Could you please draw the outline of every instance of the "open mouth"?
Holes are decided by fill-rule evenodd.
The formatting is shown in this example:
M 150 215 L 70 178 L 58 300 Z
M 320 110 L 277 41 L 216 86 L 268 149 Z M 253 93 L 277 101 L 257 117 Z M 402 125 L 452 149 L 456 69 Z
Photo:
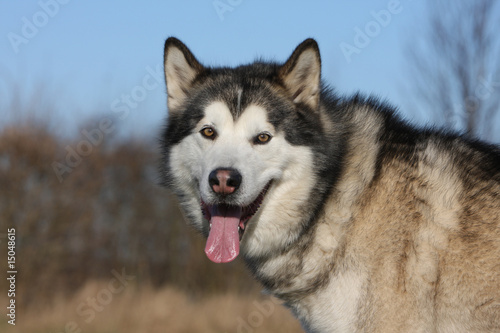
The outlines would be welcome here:
M 250 204 L 243 207 L 224 204 L 219 204 L 209 205 L 202 201 L 201 203 L 203 214 L 210 224 L 210 230 L 205 249 L 205 253 L 210 260 L 216 263 L 225 263 L 233 260 L 239 255 L 239 244 L 245 231 L 247 222 L 253 217 L 258 210 L 270 186 L 270 181 L 264 188 L 255 200 Z

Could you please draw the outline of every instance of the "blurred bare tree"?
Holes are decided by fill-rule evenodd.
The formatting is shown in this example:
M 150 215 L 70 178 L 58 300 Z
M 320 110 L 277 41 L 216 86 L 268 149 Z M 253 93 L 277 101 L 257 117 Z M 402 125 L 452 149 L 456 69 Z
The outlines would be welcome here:
M 500 51 L 499 44 L 500 20 L 499 9 L 495 7 L 498 1 L 492 0 L 429 0 L 427 4 L 430 21 L 422 23 L 422 40 L 412 40 L 409 49 L 409 59 L 413 72 L 409 83 L 417 89 L 411 89 L 417 93 L 418 103 L 423 109 L 432 114 L 436 122 L 446 124 L 469 135 L 494 140 L 495 125 L 499 122 L 494 120 L 500 112 Z

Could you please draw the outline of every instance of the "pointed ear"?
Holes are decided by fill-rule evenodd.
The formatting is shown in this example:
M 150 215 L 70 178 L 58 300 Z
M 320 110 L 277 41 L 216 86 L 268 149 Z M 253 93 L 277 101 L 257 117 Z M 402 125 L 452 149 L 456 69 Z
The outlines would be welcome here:
M 286 62 L 279 70 L 279 75 L 286 88 L 289 92 L 294 103 L 304 103 L 313 109 L 317 109 L 319 102 L 321 67 L 320 55 L 318 45 L 314 39 L 307 39 L 300 44 L 294 51 L 290 57 Z
M 167 90 L 168 98 L 167 103 L 169 111 L 179 107 L 188 96 L 193 83 L 198 76 L 204 72 L 204 68 L 196 59 L 187 47 L 179 40 L 173 37 L 169 37 L 165 42 L 164 55 L 164 68 Z

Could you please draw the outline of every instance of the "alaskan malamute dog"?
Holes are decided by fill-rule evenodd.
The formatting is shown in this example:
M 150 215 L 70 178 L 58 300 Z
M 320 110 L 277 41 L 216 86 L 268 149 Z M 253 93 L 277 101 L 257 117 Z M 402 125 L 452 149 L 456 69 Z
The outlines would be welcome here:
M 230 262 L 241 253 L 253 274 L 270 293 L 283 300 L 309 332 L 500 332 L 500 150 L 496 147 L 447 132 L 412 127 L 397 117 L 390 106 L 358 95 L 348 98 L 339 98 L 321 82 L 321 61 L 317 43 L 310 38 L 302 42 L 285 63 L 258 62 L 233 68 L 202 66 L 179 39 L 169 38 L 165 45 L 164 61 L 169 111 L 167 128 L 162 139 L 163 158 L 161 165 L 163 182 L 176 193 L 189 223 L 207 237 L 205 253 L 215 263 Z

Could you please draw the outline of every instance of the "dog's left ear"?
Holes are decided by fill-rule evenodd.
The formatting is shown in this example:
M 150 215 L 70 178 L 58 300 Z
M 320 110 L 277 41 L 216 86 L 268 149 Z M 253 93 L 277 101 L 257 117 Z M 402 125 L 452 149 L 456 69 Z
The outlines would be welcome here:
M 286 62 L 279 70 L 279 75 L 286 88 L 289 92 L 294 103 L 303 103 L 316 110 L 319 104 L 320 83 L 321 69 L 321 63 L 319 50 L 317 42 L 313 39 L 306 39 L 296 48 L 290 57 Z
M 167 101 L 169 112 L 171 112 L 181 105 L 188 96 L 191 89 L 196 78 L 203 73 L 204 73 L 205 69 L 197 60 L 188 48 L 179 40 L 173 37 L 171 37 L 166 40 L 164 50 L 164 67 L 167 90 L 168 97 Z

